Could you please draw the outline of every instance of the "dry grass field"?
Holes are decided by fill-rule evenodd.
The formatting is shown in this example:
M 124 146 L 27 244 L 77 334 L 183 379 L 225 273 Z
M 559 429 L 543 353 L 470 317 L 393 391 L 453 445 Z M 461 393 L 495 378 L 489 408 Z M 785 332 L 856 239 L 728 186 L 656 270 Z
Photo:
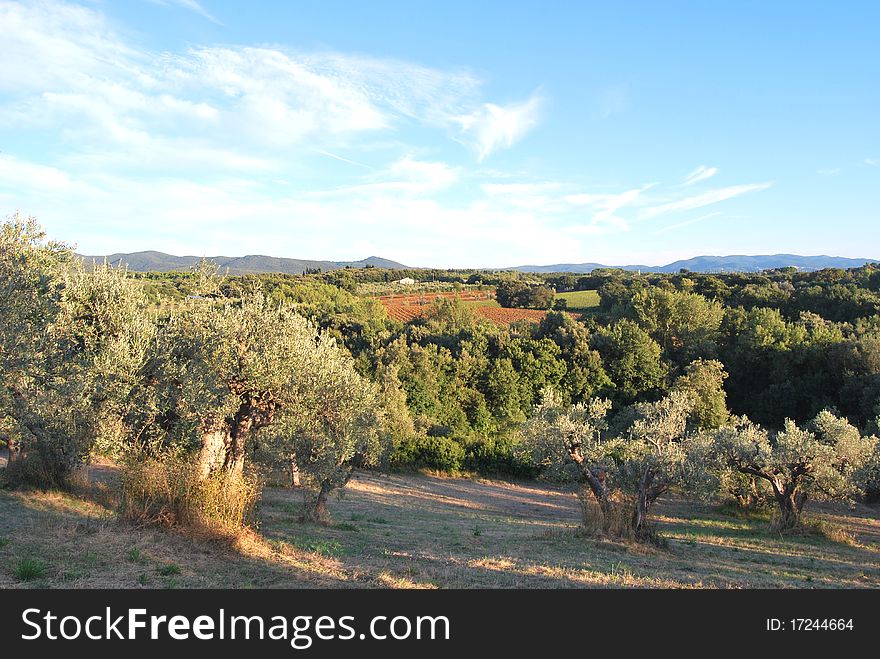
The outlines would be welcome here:
M 0 587 L 159 587 L 163 588 L 362 587 L 443 588 L 694 587 L 730 588 L 781 587 L 880 587 L 880 520 L 876 509 L 861 507 L 815 505 L 809 510 L 814 530 L 785 538 L 769 532 L 766 518 L 739 518 L 699 504 L 673 499 L 661 503 L 657 511 L 658 525 L 669 546 L 660 549 L 587 537 L 578 529 L 578 500 L 569 492 L 533 483 L 513 483 L 415 475 L 360 475 L 341 496 L 330 501 L 333 523 L 327 526 L 297 522 L 303 491 L 269 487 L 259 508 L 257 529 L 230 542 L 197 538 L 157 528 L 139 528 L 116 521 L 112 506 L 111 469 L 92 470 L 90 486 L 80 495 L 0 491 Z

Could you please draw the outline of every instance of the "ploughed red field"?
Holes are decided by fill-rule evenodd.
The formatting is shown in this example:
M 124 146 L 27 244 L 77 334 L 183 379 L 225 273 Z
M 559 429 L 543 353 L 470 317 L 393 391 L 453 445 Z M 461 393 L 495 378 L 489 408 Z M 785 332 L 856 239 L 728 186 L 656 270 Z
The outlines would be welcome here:
M 430 312 L 436 299 L 458 299 L 463 302 L 475 302 L 491 300 L 496 296 L 494 290 L 481 291 L 454 292 L 386 295 L 379 298 L 390 318 L 403 323 L 409 322 L 418 317 L 426 315 Z M 526 320 L 533 322 L 540 322 L 546 314 L 546 310 L 506 308 L 484 305 L 472 305 L 472 310 L 477 317 L 489 320 L 499 325 L 505 326 L 519 321 Z

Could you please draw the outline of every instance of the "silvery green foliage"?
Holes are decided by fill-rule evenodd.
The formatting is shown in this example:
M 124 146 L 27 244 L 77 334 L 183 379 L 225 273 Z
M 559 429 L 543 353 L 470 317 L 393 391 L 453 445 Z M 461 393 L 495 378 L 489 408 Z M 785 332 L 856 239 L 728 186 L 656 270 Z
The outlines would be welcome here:
M 14 432 L 18 435 L 21 452 L 40 464 L 34 472 L 47 484 L 62 485 L 70 471 L 87 457 L 96 440 L 123 432 L 117 402 L 126 399 L 126 392 L 142 359 L 131 355 L 133 331 L 142 329 L 149 335 L 148 324 L 139 324 L 142 317 L 135 288 L 123 271 L 103 266 L 87 272 L 68 248 L 58 243 L 48 242 L 36 221 L 15 216 L 0 227 L 0 335 L 0 412 L 14 420 Z M 120 380 L 128 383 L 119 391 Z
M 787 419 L 781 431 L 771 434 L 745 419 L 737 419 L 735 423 L 722 427 L 713 433 L 705 455 L 696 458 L 705 460 L 707 470 L 714 470 L 720 480 L 732 470 L 767 482 L 773 500 L 777 504 L 780 515 L 776 523 L 781 529 L 796 525 L 805 502 L 811 498 L 847 500 L 859 492 L 860 477 L 878 441 L 873 437 L 862 437 L 855 427 L 828 411 L 822 411 L 804 428 Z
M 145 310 L 146 301 L 141 288 L 121 267 L 115 268 L 106 264 L 94 264 L 87 270 L 77 259 L 65 273 L 60 311 L 51 330 L 60 357 L 66 365 L 65 378 L 87 395 L 86 410 L 90 420 L 95 451 L 105 454 L 118 453 L 129 439 L 131 429 L 125 424 L 138 400 L 136 392 L 140 386 L 144 368 L 155 345 L 156 333 L 156 318 Z
M 668 489 L 672 484 L 679 481 L 686 453 L 683 445 L 689 416 L 693 407 L 693 398 L 685 391 L 673 391 L 670 395 L 656 402 L 639 404 L 634 406 L 637 417 L 630 428 L 628 440 L 624 444 L 624 450 L 615 464 L 615 476 L 619 487 L 630 493 L 637 493 L 640 488 L 649 487 L 649 499 L 653 500 Z
M 354 468 L 377 466 L 384 455 L 390 448 L 388 437 L 383 431 L 383 417 L 378 387 L 358 374 L 350 357 L 328 339 L 313 356 L 315 366 L 307 370 L 307 377 L 299 382 L 299 405 L 290 408 L 282 414 L 275 434 L 276 441 L 292 455 L 301 471 L 325 491 L 344 486 L 348 481 Z
M 46 241 L 45 235 L 34 218 L 24 219 L 18 213 L 0 225 L 0 374 L 3 384 L 3 413 L 12 414 L 12 395 L 36 382 L 45 380 L 45 363 L 51 344 L 48 335 L 48 329 L 58 312 L 63 284 L 62 275 L 72 253 L 66 246 Z
M 740 481 L 754 477 L 741 473 L 736 467 L 732 455 L 738 453 L 748 454 L 749 446 L 753 447 L 755 456 L 761 455 L 769 449 L 768 433 L 745 417 L 732 417 L 728 423 L 715 430 L 702 432 L 695 436 L 688 442 L 686 459 L 682 467 L 684 476 L 683 483 L 687 491 L 704 501 L 709 502 L 731 495 L 735 496 L 738 489 L 748 485 Z
M 148 406 L 153 410 L 150 421 L 166 441 L 203 450 L 201 461 L 206 472 L 220 467 L 241 469 L 248 440 L 258 437 L 261 447 L 280 459 L 295 458 L 300 470 L 318 484 L 330 488 L 344 485 L 354 467 L 375 465 L 387 448 L 381 428 L 381 404 L 377 386 L 360 376 L 349 353 L 292 308 L 267 302 L 260 293 L 249 293 L 241 301 L 201 296 L 187 299 L 158 329 L 154 356 L 151 365 L 153 398 Z M 210 439 L 219 438 L 219 456 L 204 453 Z
M 612 405 L 609 400 L 596 398 L 571 406 L 564 406 L 558 393 L 553 390 L 545 390 L 541 404 L 536 409 L 533 418 L 524 424 L 521 433 L 521 446 L 531 459 L 542 471 L 545 476 L 558 480 L 579 482 L 584 479 L 581 465 L 606 470 L 610 467 L 613 455 L 619 448 L 620 440 L 604 438 L 604 433 L 607 429 L 606 417 Z

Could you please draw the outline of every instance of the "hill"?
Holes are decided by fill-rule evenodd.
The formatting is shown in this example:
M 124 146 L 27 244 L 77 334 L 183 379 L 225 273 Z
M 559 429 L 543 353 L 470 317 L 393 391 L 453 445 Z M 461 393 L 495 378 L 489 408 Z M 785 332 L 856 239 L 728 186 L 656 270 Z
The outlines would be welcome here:
M 880 259 L 866 259 L 826 256 L 804 256 L 788 254 L 760 255 L 699 256 L 660 266 L 637 265 L 609 266 L 596 263 L 566 264 L 557 264 L 542 266 L 528 265 L 505 268 L 522 272 L 541 273 L 562 272 L 573 273 L 588 273 L 597 268 L 607 268 L 647 272 L 673 273 L 684 269 L 694 272 L 708 273 L 713 272 L 759 272 L 765 270 L 789 267 L 795 267 L 803 271 L 812 271 L 827 268 L 850 268 L 859 267 L 867 263 L 880 261 Z
M 302 274 L 308 269 L 326 271 L 348 267 L 355 268 L 362 268 L 368 265 L 379 268 L 396 269 L 408 269 L 406 266 L 391 260 L 373 256 L 357 261 L 328 261 L 285 258 L 260 255 L 249 255 L 240 257 L 214 256 L 204 257 L 221 267 L 221 271 L 234 275 L 264 273 Z M 162 272 L 179 271 L 186 271 L 200 262 L 203 257 L 195 256 L 175 256 L 156 251 L 143 251 L 131 253 L 119 253 L 102 256 L 80 255 L 86 263 L 107 261 L 114 265 L 126 264 L 130 270 L 141 272 L 154 271 Z
M 683 269 L 700 273 L 723 272 L 755 272 L 786 267 L 795 267 L 802 271 L 812 271 L 827 268 L 852 268 L 880 260 L 825 256 L 804 256 L 789 254 L 759 255 L 699 256 L 659 266 L 637 265 L 611 266 L 593 262 L 543 265 L 522 265 L 501 269 L 531 273 L 588 273 L 596 269 L 615 269 L 646 272 L 674 273 Z M 261 255 L 248 255 L 239 257 L 215 256 L 204 257 L 220 266 L 221 271 L 234 275 L 264 273 L 301 274 L 307 270 L 329 271 L 347 267 L 360 268 L 367 266 L 389 269 L 415 269 L 389 259 L 373 256 L 357 261 L 330 261 L 286 258 Z M 161 272 L 186 271 L 198 264 L 202 256 L 176 256 L 156 251 L 141 251 L 132 253 L 119 253 L 102 256 L 80 255 L 86 262 L 107 260 L 111 265 L 127 264 L 129 269 L 140 272 L 155 271 Z

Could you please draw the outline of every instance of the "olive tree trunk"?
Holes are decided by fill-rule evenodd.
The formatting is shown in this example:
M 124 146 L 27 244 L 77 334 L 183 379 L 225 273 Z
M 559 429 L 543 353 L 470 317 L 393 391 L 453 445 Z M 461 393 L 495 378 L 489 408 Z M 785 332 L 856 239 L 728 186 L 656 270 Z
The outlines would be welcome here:
M 231 472 L 241 473 L 244 465 L 247 440 L 255 430 L 270 425 L 273 419 L 276 408 L 274 404 L 266 404 L 258 405 L 254 400 L 245 400 L 233 417 L 216 420 L 206 423 L 201 435 L 201 444 L 198 460 L 198 469 L 202 478 L 206 478 L 211 474 L 221 469 Z

